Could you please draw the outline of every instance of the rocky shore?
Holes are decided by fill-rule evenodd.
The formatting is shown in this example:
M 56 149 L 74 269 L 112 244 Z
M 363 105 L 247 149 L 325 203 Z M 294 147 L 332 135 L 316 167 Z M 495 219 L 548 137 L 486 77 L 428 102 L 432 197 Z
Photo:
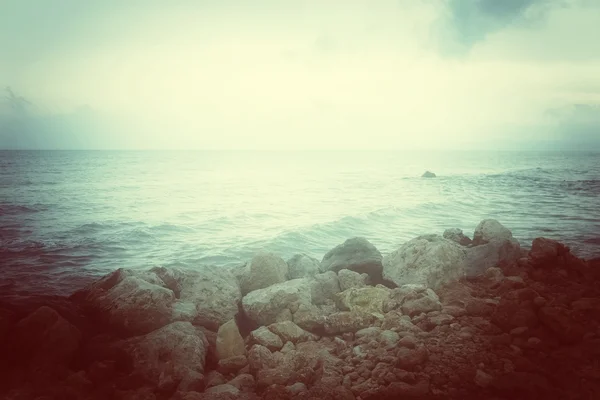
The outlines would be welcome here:
M 321 261 L 299 254 L 286 261 L 274 254 L 258 253 L 247 263 L 232 269 L 210 267 L 186 270 L 157 267 L 144 271 L 118 269 L 67 298 L 52 297 L 0 302 L 0 399 L 99 399 L 145 400 L 306 399 L 600 399 L 600 260 L 579 260 L 561 243 L 545 238 L 534 239 L 530 250 L 523 250 L 508 229 L 495 220 L 484 220 L 477 226 L 471 239 L 457 229 L 449 229 L 442 235 L 424 235 L 409 241 L 385 257 L 365 238 L 351 238 L 328 252 Z

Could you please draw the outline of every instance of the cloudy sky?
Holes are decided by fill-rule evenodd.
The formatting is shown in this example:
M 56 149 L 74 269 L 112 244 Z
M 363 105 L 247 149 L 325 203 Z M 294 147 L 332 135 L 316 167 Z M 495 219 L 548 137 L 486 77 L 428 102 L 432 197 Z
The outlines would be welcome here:
M 0 0 L 0 82 L 31 103 L 24 106 L 37 120 L 34 133 L 15 122 L 15 107 L 4 97 L 1 104 L 0 147 L 196 148 L 325 149 L 496 148 L 600 148 L 600 0 L 375 0 L 214 1 L 102 0 Z M 44 124 L 56 126 L 45 131 Z

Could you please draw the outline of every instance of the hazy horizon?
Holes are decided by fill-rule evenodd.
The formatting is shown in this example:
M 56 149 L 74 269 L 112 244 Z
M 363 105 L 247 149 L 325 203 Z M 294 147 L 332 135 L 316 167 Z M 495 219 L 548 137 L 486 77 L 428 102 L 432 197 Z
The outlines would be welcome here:
M 600 17 L 600 3 L 589 0 L 529 0 L 499 1 L 433 0 L 417 3 L 403 0 L 327 2 L 307 1 L 286 2 L 262 1 L 247 4 L 241 1 L 201 2 L 185 0 L 169 4 L 153 0 L 140 2 L 58 0 L 54 2 L 6 0 L 0 5 L 0 86 L 11 88 L 0 96 L 0 149 L 73 149 L 324 150 L 528 150 L 600 150 L 600 41 L 596 40 Z

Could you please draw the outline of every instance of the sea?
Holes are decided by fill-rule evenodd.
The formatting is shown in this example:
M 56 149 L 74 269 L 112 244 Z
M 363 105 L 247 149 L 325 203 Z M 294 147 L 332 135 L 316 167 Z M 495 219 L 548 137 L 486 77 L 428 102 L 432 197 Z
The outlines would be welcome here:
M 0 151 L 0 293 L 67 295 L 116 268 L 146 269 L 158 265 L 200 269 L 203 265 L 234 266 L 249 260 L 258 251 L 270 251 L 286 259 L 300 252 L 321 260 L 327 251 L 351 237 L 364 236 L 385 255 L 416 236 L 433 233 L 442 234 L 446 228 L 461 228 L 469 237 L 480 220 L 493 217 L 510 229 L 524 248 L 530 246 L 533 239 L 541 236 L 564 241 L 578 257 L 600 258 L 600 152 L 403 151 Z M 437 178 L 421 178 L 426 169 L 435 173 Z

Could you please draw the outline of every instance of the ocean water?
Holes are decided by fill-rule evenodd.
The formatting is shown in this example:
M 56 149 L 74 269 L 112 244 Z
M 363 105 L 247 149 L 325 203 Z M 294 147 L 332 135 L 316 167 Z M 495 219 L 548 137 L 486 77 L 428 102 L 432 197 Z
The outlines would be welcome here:
M 161 265 L 195 268 L 205 264 L 232 266 L 248 260 L 258 250 L 273 251 L 286 259 L 299 252 L 321 259 L 327 251 L 352 236 L 365 236 L 385 254 L 420 234 L 441 233 L 447 228 L 461 228 L 469 237 L 480 220 L 493 217 L 501 221 L 526 248 L 539 235 L 560 240 L 569 245 L 574 253 L 585 258 L 600 257 L 600 153 L 570 152 L 215 152 L 191 151 L 0 151 L 0 292 L 68 294 L 94 278 L 119 267 L 144 268 Z M 426 169 L 439 175 L 434 180 L 419 177 Z

